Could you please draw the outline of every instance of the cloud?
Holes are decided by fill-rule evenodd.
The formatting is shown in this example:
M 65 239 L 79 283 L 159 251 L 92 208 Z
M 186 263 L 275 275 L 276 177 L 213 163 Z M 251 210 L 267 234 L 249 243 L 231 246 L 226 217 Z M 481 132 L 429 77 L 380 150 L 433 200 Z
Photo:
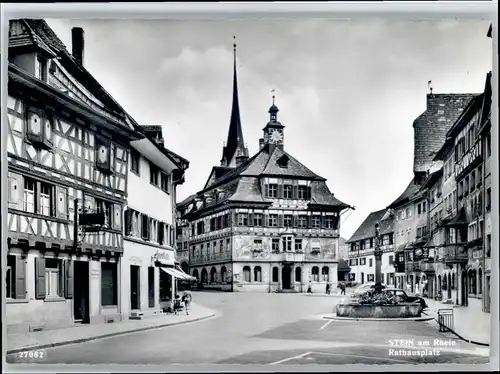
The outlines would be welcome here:
M 262 19 L 217 21 L 199 20 L 58 20 L 48 21 L 71 51 L 71 27 L 82 26 L 86 35 L 85 66 L 140 124 L 159 124 L 163 126 L 166 146 L 191 161 L 185 183 L 178 191 L 179 200 L 203 187 L 212 166 L 219 164 L 223 143 L 227 136 L 232 97 L 233 35 L 237 37 L 237 60 L 240 106 L 244 136 L 251 152 L 255 152 L 264 127 L 269 118 L 268 109 L 271 104 L 271 89 L 275 89 L 280 121 L 285 125 L 285 149 L 316 173 L 328 179 L 329 186 L 338 198 L 358 208 L 343 225 L 341 233 L 348 238 L 370 212 L 385 207 L 402 192 L 412 176 L 413 148 L 413 121 L 425 108 L 425 96 L 428 92 L 427 81 L 432 79 L 435 92 L 482 92 L 485 75 L 491 69 L 492 53 L 491 40 L 485 37 L 489 22 L 476 20 L 451 20 L 400 21 L 385 19 L 348 20 L 320 19 Z

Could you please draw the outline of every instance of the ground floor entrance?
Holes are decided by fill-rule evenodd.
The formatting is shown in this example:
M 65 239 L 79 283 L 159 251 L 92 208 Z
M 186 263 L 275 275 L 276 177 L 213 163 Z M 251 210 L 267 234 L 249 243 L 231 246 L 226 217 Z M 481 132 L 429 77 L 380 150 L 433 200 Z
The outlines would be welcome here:
M 287 265 L 285 265 L 282 269 L 282 287 L 284 290 L 288 290 L 293 288 L 292 285 L 292 271 L 291 266 Z
M 74 319 L 75 323 L 90 323 L 89 312 L 90 307 L 89 298 L 89 261 L 74 261 L 74 296 L 73 311 Z
M 135 310 L 140 309 L 140 266 L 130 265 L 130 306 L 131 310 Z

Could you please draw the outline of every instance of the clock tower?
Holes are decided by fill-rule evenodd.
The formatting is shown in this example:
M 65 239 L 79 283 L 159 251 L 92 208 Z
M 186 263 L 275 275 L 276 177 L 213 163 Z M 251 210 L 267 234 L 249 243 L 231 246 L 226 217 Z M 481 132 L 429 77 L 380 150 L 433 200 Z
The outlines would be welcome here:
M 266 126 L 263 128 L 264 136 L 264 144 L 274 145 L 283 148 L 284 138 L 284 127 L 281 123 L 277 121 L 277 114 L 279 110 L 275 103 L 275 97 L 273 94 L 273 104 L 269 109 L 270 119 Z

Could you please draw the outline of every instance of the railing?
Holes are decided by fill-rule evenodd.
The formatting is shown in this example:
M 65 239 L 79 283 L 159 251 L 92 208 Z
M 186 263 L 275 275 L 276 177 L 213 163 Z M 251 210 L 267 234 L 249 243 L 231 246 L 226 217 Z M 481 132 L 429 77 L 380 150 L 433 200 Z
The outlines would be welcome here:
M 406 264 L 406 268 L 407 272 L 419 272 L 421 271 L 420 264 L 419 262 L 407 262 Z
M 439 309 L 438 312 L 438 317 L 439 331 L 442 332 L 453 331 L 454 327 L 454 310 L 452 309 Z
M 440 248 L 438 251 L 439 255 L 439 259 L 446 263 L 462 263 L 468 261 L 468 250 L 462 245 L 456 244 Z
M 435 272 L 436 268 L 436 266 L 434 262 L 428 261 L 422 261 L 422 262 L 420 265 L 421 270 L 424 272 Z

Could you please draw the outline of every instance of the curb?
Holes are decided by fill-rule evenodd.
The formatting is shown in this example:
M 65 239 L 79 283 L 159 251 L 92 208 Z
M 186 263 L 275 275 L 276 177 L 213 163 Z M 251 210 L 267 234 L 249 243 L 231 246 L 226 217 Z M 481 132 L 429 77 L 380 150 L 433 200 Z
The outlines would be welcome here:
M 172 322 L 159 325 L 143 327 L 131 330 L 122 331 L 105 334 L 101 335 L 82 338 L 74 340 L 68 340 L 60 342 L 28 346 L 21 348 L 17 348 L 11 349 L 6 351 L 6 355 L 13 354 L 29 350 L 44 349 L 58 347 L 68 345 L 77 344 L 90 341 L 111 337 L 129 334 L 131 333 L 140 332 L 156 329 L 184 324 L 203 320 L 211 318 L 215 316 L 215 313 L 211 313 L 211 314 L 190 320 L 177 322 L 172 323 Z
M 486 343 L 479 342 L 469 339 L 465 338 L 452 329 L 448 328 L 448 332 L 450 332 L 452 333 L 460 339 L 468 343 L 480 346 L 489 347 L 490 347 L 490 344 Z M 439 324 L 438 320 L 434 317 L 430 316 L 427 314 L 425 315 L 427 315 L 439 325 Z
M 342 317 L 338 317 L 336 315 L 332 316 L 323 316 L 323 319 L 336 320 L 359 321 L 369 321 L 392 322 L 407 321 L 416 322 L 420 322 L 429 321 L 435 319 L 432 317 L 427 317 L 405 318 L 364 318 Z

